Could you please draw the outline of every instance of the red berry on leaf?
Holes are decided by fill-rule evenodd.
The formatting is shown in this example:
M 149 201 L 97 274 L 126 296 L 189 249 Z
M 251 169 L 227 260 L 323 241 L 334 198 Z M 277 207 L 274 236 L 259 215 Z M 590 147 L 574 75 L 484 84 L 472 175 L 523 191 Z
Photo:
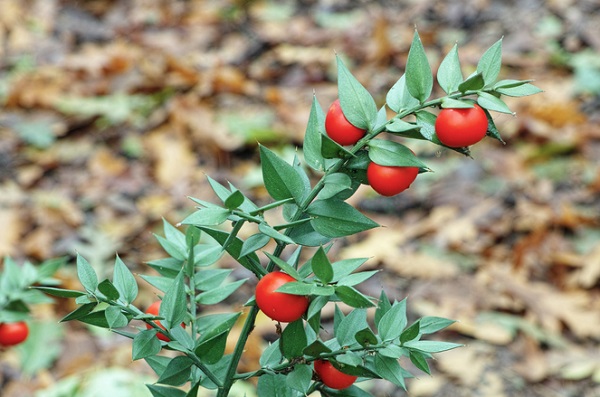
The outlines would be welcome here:
M 316 360 L 314 363 L 314 368 L 321 381 L 327 386 L 333 389 L 344 389 L 349 387 L 356 381 L 357 377 L 352 375 L 346 374 L 340 371 L 333 366 L 330 361 L 322 360 Z
M 365 134 L 366 130 L 358 128 L 350 123 L 345 116 L 342 111 L 339 99 L 336 99 L 330 107 L 326 115 L 325 124 L 325 129 L 328 136 L 337 143 L 342 146 L 353 145 L 361 139 Z
M 385 166 L 371 162 L 367 168 L 367 179 L 372 188 L 381 195 L 386 196 L 393 196 L 407 189 L 416 178 L 419 172 L 419 167 L 407 167 Z
M 163 301 L 156 301 L 149 306 L 146 311 L 146 314 L 150 314 L 154 316 L 159 316 L 160 306 L 162 302 Z M 159 332 L 157 334 L 158 339 L 159 339 L 166 342 L 170 342 L 171 339 Z M 161 323 L 158 319 L 157 321 L 156 319 L 155 324 L 164 330 L 166 329 Z M 152 325 L 148 324 L 146 324 L 146 328 L 149 329 L 153 329 Z M 181 326 L 185 328 L 185 324 L 181 322 Z
M 469 146 L 479 142 L 485 137 L 488 126 L 488 121 L 485 111 L 475 103 L 473 108 L 447 108 L 442 110 L 437 117 L 435 124 L 436 135 L 444 145 L 455 148 Z
M 309 304 L 309 300 L 306 296 L 296 295 L 279 292 L 275 292 L 278 288 L 285 284 L 296 280 L 288 274 L 277 271 L 269 273 L 261 278 L 256 287 L 256 302 L 261 311 L 270 318 L 276 321 L 285 322 L 292 322 L 300 319 L 307 309 Z

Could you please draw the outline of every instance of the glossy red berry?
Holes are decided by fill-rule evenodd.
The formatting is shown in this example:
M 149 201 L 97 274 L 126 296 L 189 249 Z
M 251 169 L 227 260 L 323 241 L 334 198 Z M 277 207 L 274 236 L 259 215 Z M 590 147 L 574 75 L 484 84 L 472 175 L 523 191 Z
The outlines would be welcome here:
M 488 126 L 488 121 L 485 111 L 476 104 L 471 108 L 451 108 L 443 109 L 437 117 L 435 124 L 436 135 L 443 144 L 450 147 L 464 147 L 472 145 L 479 142 L 485 137 Z
M 342 146 L 353 145 L 361 139 L 365 134 L 366 130 L 358 128 L 350 123 L 345 116 L 342 111 L 339 99 L 336 99 L 330 107 L 326 115 L 325 124 L 325 129 L 328 136 L 337 143 Z
M 340 371 L 333 366 L 330 361 L 322 360 L 316 360 L 314 363 L 314 368 L 321 381 L 327 386 L 333 389 L 344 389 L 349 387 L 356 381 L 357 377 L 352 375 L 346 374 Z
M 25 322 L 21 321 L 20 322 L 4 323 L 0 323 L 0 345 L 5 347 L 17 345 L 25 341 L 29 334 L 29 330 L 28 326 Z
M 416 178 L 419 172 L 419 167 L 404 167 L 384 166 L 371 162 L 367 168 L 367 179 L 372 188 L 381 195 L 386 196 L 393 196 L 407 189 Z
M 292 322 L 300 319 L 307 309 L 309 304 L 309 299 L 305 296 L 289 294 L 275 291 L 284 284 L 295 281 L 295 279 L 288 274 L 277 271 L 267 274 L 260 279 L 256 287 L 256 302 L 259 308 L 270 318 L 276 321 L 285 322 Z

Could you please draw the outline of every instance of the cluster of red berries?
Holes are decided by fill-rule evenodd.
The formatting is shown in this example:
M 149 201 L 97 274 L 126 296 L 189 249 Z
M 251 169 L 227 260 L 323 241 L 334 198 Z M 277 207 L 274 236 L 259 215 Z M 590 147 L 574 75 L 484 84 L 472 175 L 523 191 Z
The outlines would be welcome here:
M 436 134 L 440 142 L 446 146 L 456 148 L 470 146 L 480 141 L 485 137 L 488 127 L 488 121 L 485 111 L 475 103 L 472 108 L 447 108 L 442 110 L 437 117 L 435 125 Z M 398 167 L 381 165 L 371 162 L 367 169 L 367 179 L 372 188 L 378 193 L 384 196 L 393 196 L 407 189 L 416 178 L 419 172 L 419 167 Z M 354 145 L 365 135 L 366 131 L 351 124 L 342 111 L 339 99 L 336 99 L 328 110 L 325 121 L 325 129 L 328 136 L 337 143 L 343 146 Z

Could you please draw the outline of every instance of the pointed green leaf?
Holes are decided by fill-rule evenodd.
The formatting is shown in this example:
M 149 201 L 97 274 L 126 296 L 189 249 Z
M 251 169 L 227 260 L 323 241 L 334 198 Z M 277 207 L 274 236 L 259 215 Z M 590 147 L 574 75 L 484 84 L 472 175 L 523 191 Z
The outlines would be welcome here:
M 335 336 L 341 347 L 346 346 L 356 345 L 357 343 L 355 336 L 358 332 L 368 327 L 367 318 L 367 313 L 365 309 L 356 309 L 347 314 L 336 326 L 334 323 Z
M 416 341 L 410 341 L 403 344 L 403 346 L 408 348 L 417 350 L 428 353 L 436 353 L 453 349 L 455 348 L 464 346 L 465 345 L 450 342 L 434 341 L 428 341 L 418 340 Z
M 355 334 L 355 338 L 356 340 L 361 346 L 366 347 L 370 346 L 375 345 L 379 342 L 376 336 L 373 332 L 369 327 L 368 327 L 359 331 Z
M 502 38 L 487 49 L 480 59 L 477 66 L 477 72 L 481 73 L 486 86 L 489 86 L 496 82 L 501 69 L 502 53 Z
M 351 189 L 352 182 L 350 178 L 347 174 L 337 172 L 339 173 L 330 174 L 325 176 L 324 187 L 319 194 L 319 199 L 329 199 L 346 190 Z
M 223 208 L 203 208 L 196 211 L 185 218 L 181 223 L 182 224 L 198 226 L 214 226 L 219 225 L 225 222 L 228 218 L 231 213 L 230 210 Z
M 109 279 L 104 279 L 98 286 L 98 290 L 103 294 L 104 294 L 107 299 L 111 301 L 115 301 L 119 299 L 120 295 L 118 291 Z
M 399 302 L 395 302 L 392 306 L 381 318 L 377 326 L 379 334 L 383 341 L 389 341 L 398 338 L 401 334 L 407 323 L 406 304 L 406 299 Z
M 166 329 L 172 328 L 185 320 L 187 309 L 185 289 L 183 273 L 180 273 L 173 281 L 171 288 L 167 290 L 161 303 L 159 311 L 159 315 L 165 319 L 160 321 Z
M 293 240 L 288 236 L 281 233 L 266 224 L 259 224 L 258 228 L 260 232 L 280 242 L 282 242 L 288 244 L 295 244 L 294 240 Z
M 117 255 L 113 271 L 113 283 L 119 294 L 122 301 L 128 304 L 134 301 L 138 293 L 138 287 L 134 276 L 121 259 Z
M 420 128 L 415 124 L 407 122 L 401 119 L 396 118 L 386 126 L 386 131 L 393 133 L 405 133 L 411 131 L 417 130 Z
M 94 294 L 98 286 L 98 279 L 96 274 L 93 268 L 85 258 L 78 254 L 77 257 L 77 271 L 78 277 L 80 281 L 83 286 L 89 293 Z
M 353 207 L 345 202 L 333 199 L 327 200 L 317 200 L 310 205 L 307 210 L 308 214 L 315 218 L 311 220 L 311 224 L 317 232 L 327 237 L 342 237 L 355 234 L 379 226 L 377 223 L 368 218 Z
M 483 108 L 491 111 L 495 111 L 503 113 L 514 114 L 503 101 L 495 96 L 491 94 L 484 92 L 480 92 L 478 96 L 477 103 Z
M 301 357 L 305 348 L 307 347 L 307 338 L 305 333 L 303 320 L 300 319 L 288 324 L 283 331 L 281 338 L 281 346 L 283 355 L 290 360 L 294 358 Z
M 409 357 L 412 363 L 418 368 L 422 371 L 428 374 L 431 374 L 430 369 L 425 357 L 421 352 L 413 350 L 411 350 L 409 354 Z
M 317 279 L 326 284 L 330 283 L 333 278 L 333 269 L 331 264 L 325 252 L 321 246 L 317 251 L 312 258 L 312 269 Z
M 461 93 L 464 93 L 468 91 L 477 91 L 482 89 L 485 85 L 485 81 L 482 73 L 480 72 L 472 75 L 468 77 L 465 81 L 460 84 L 458 88 Z
M 236 190 L 228 196 L 224 203 L 225 207 L 230 210 L 232 210 L 236 209 L 241 206 L 244 202 L 245 201 L 245 197 L 242 192 L 238 191 L 240 190 Z
M 389 108 L 395 112 L 399 113 L 404 110 L 408 109 L 413 108 L 419 105 L 419 100 L 413 97 L 408 90 L 406 82 L 406 73 L 399 78 L 399 79 L 389 91 L 386 96 L 386 101 Z
M 544 91 L 532 84 L 527 83 L 522 85 L 514 87 L 501 87 L 494 90 L 499 93 L 507 96 L 516 97 L 520 97 L 532 95 L 543 92 Z
M 398 386 L 406 390 L 406 386 L 405 383 L 402 369 L 400 365 L 396 359 L 391 358 L 387 357 L 377 354 L 375 357 L 375 368 L 378 375 L 384 379 L 389 381 Z
M 305 186 L 300 176 L 292 166 L 279 157 L 272 151 L 261 145 L 259 149 L 260 153 L 263 180 L 267 191 L 275 200 L 282 200 L 293 197 L 300 204 L 305 194 Z
M 366 130 L 370 129 L 374 125 L 377 115 L 377 107 L 373 98 L 365 88 L 351 73 L 346 67 L 340 57 L 336 56 L 337 60 L 338 74 L 338 94 L 343 114 L 350 123 L 358 128 Z
M 431 69 L 423 46 L 417 31 L 415 30 L 412 43 L 409 52 L 405 71 L 407 88 L 412 97 L 416 98 L 422 103 L 431 95 L 433 84 L 433 78 Z
M 201 293 L 196 296 L 196 302 L 200 304 L 211 305 L 218 303 L 226 299 L 240 287 L 248 279 L 241 279 L 229 284 L 223 285 L 213 289 Z
M 382 290 L 380 295 L 375 313 L 374 320 L 375 318 L 375 324 L 376 328 L 379 328 L 379 324 L 383 316 L 391 309 L 392 305 L 385 292 L 385 290 Z
M 309 166 L 318 171 L 321 171 L 325 169 L 325 160 L 321 153 L 321 142 L 324 131 L 324 125 L 325 115 L 316 97 L 314 95 L 310 114 L 306 129 L 303 147 L 304 159 Z
M 282 270 L 297 280 L 301 280 L 302 278 L 299 274 L 296 269 L 282 259 L 267 252 L 264 252 L 267 257 L 273 262 Z
M 456 322 L 454 320 L 446 319 L 446 318 L 426 316 L 420 319 L 420 332 L 423 334 L 429 334 L 434 333 L 446 328 Z
M 377 164 L 385 166 L 410 167 L 415 167 L 427 169 L 426 165 L 417 158 L 409 148 L 399 143 L 393 141 L 378 139 L 374 139 L 369 142 L 369 158 Z
M 240 253 L 240 258 L 251 253 L 255 252 L 260 249 L 267 245 L 271 239 L 271 237 L 265 234 L 261 233 L 256 233 L 246 239 L 243 243 Z
M 186 397 L 186 393 L 179 389 L 165 386 L 146 384 L 146 386 L 152 394 L 153 397 Z
M 204 362 L 208 364 L 214 364 L 218 362 L 224 355 L 227 342 L 227 337 L 229 333 L 229 330 L 226 330 L 215 336 L 209 339 L 203 340 L 198 346 L 195 351 L 196 355 Z
M 144 358 L 155 355 L 159 353 L 161 349 L 161 344 L 159 340 L 156 336 L 157 331 L 154 329 L 148 329 L 140 332 L 135 336 L 133 340 L 132 351 L 132 358 L 134 361 L 139 359 Z
M 110 329 L 126 327 L 129 322 L 126 316 L 122 313 L 120 308 L 116 306 L 111 306 L 106 308 L 105 312 L 105 316 Z
M 462 76 L 460 61 L 458 55 L 458 46 L 456 43 L 443 60 L 438 68 L 437 77 L 438 82 L 441 88 L 448 94 L 456 91 L 459 85 L 463 80 L 463 74 Z
M 65 289 L 52 287 L 33 286 L 32 288 L 39 290 L 47 294 L 58 297 L 67 298 L 74 298 L 86 295 L 85 293 L 81 291 Z
M 292 371 L 287 375 L 285 379 L 286 385 L 290 388 L 302 393 L 302 395 L 307 395 L 307 392 L 309 389 L 313 372 L 310 366 L 305 364 L 297 364 Z

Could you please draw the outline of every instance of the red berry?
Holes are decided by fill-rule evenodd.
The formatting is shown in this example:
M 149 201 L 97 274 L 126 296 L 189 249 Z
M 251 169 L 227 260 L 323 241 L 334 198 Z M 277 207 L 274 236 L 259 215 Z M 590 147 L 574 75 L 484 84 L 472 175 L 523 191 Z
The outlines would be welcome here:
M 295 281 L 295 279 L 288 274 L 277 271 L 267 274 L 260 279 L 256 287 L 256 302 L 259 308 L 270 318 L 276 321 L 285 322 L 292 322 L 300 319 L 307 309 L 309 304 L 309 299 L 305 296 L 289 294 L 275 291 L 284 284 Z
M 333 366 L 330 361 L 322 360 L 316 360 L 314 363 L 314 367 L 315 371 L 323 383 L 327 386 L 333 389 L 344 389 L 349 387 L 356 381 L 357 377 L 352 375 L 346 374 L 340 371 Z
M 451 108 L 443 109 L 437 117 L 435 124 L 436 135 L 443 144 L 450 147 L 464 147 L 472 145 L 480 141 L 485 137 L 488 126 L 488 121 L 485 111 L 479 106 L 476 103 L 473 108 Z
M 367 179 L 372 188 L 378 193 L 384 196 L 393 196 L 407 189 L 416 178 L 419 172 L 419 167 L 404 167 L 384 166 L 371 162 L 367 168 Z
M 12 346 L 17 345 L 23 342 L 27 339 L 29 332 L 28 326 L 25 322 L 21 321 L 20 322 L 6 323 L 0 323 L 0 346 Z
M 337 143 L 342 146 L 353 145 L 361 139 L 365 134 L 366 130 L 361 129 L 351 124 L 344 115 L 342 111 L 339 99 L 336 99 L 330 107 L 326 115 L 325 124 L 325 129 L 328 136 Z

